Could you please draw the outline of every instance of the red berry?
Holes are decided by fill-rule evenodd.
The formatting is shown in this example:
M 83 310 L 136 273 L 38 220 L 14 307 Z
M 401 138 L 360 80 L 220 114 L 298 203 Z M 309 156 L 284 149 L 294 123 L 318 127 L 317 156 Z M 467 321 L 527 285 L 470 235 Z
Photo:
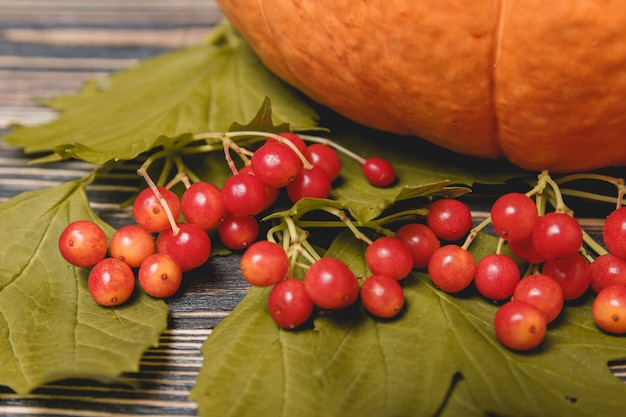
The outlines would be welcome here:
M 193 224 L 187 223 L 178 223 L 179 231 L 175 236 L 171 228 L 162 232 L 158 235 L 156 242 L 157 252 L 169 255 L 180 267 L 182 271 L 188 271 L 200 266 L 209 259 L 212 247 L 210 238 L 205 230 Z
M 389 318 L 394 317 L 399 314 L 403 307 L 405 302 L 404 294 L 401 286 L 396 279 L 381 275 L 375 275 L 366 279 L 362 284 L 360 293 L 362 302 L 366 310 L 375 316 L 382 318 Z
M 126 263 L 114 258 L 105 258 L 92 267 L 88 277 L 88 289 L 93 299 L 99 304 L 103 306 L 116 306 L 122 304 L 128 300 L 133 293 L 135 285 L 135 277 L 133 271 Z
M 303 198 L 327 198 L 329 195 L 332 187 L 330 179 L 327 173 L 320 167 L 314 165 L 311 169 L 302 168 L 291 183 L 286 188 L 289 199 L 294 203 Z
M 591 276 L 590 281 L 590 286 L 597 294 L 604 288 L 609 286 L 616 285 L 626 286 L 626 259 L 620 258 L 610 253 L 597 257 L 590 265 L 590 272 Z
M 321 308 L 333 310 L 342 309 L 354 303 L 358 297 L 359 291 L 359 285 L 355 275 L 346 264 L 335 258 L 326 257 L 317 261 L 310 266 L 305 273 L 304 282 L 306 290 L 313 303 Z
M 509 256 L 505 254 L 494 254 L 487 254 L 479 260 L 477 264 L 474 279 L 475 286 L 480 294 L 489 299 L 497 301 L 503 300 L 510 297 L 521 278 L 519 268 L 516 262 Z
M 472 281 L 475 273 L 476 263 L 472 253 L 465 249 L 457 245 L 450 244 L 441 247 L 434 252 L 429 261 L 428 268 L 428 272 L 433 283 L 444 292 L 451 293 L 455 293 L 467 288 Z
M 79 267 L 89 267 L 94 265 L 106 257 L 107 249 L 107 238 L 103 230 L 93 222 L 85 220 L 79 220 L 71 223 L 64 229 L 59 238 L 58 244 L 59 250 L 63 258 L 72 265 Z
M 254 243 L 247 248 L 240 260 L 240 269 L 245 280 L 252 285 L 259 286 L 267 286 L 276 284 L 284 279 L 289 269 L 289 259 L 284 249 L 281 245 L 266 240 L 262 240 Z
M 111 238 L 110 245 L 110 256 L 126 263 L 132 268 L 136 268 L 140 266 L 144 259 L 155 252 L 155 241 L 151 233 L 137 225 L 125 225 L 118 229 Z
M 523 240 L 519 241 L 511 241 L 507 242 L 509 248 L 514 255 L 532 264 L 539 264 L 545 261 L 544 256 L 537 251 L 534 245 L 531 234 L 531 236 Z
M 145 188 L 137 196 L 133 204 L 133 215 L 136 223 L 145 229 L 150 232 L 158 233 L 172 227 L 165 209 L 151 188 Z M 175 221 L 179 218 L 181 211 L 181 207 L 180 200 L 176 194 L 170 190 L 159 186 L 157 190 L 166 203 Z
M 408 246 L 413 258 L 413 269 L 421 269 L 427 267 L 430 258 L 434 252 L 441 246 L 439 240 L 433 231 L 428 226 L 417 223 L 411 223 L 401 226 L 396 233 L 396 237 L 402 241 Z
M 412 270 L 413 266 L 413 257 L 408 247 L 399 238 L 385 236 L 378 238 L 368 245 L 365 252 L 365 257 L 366 263 L 370 271 L 375 275 L 383 275 L 398 280 L 405 278 Z
M 532 235 L 533 244 L 536 250 L 547 260 L 551 260 L 571 255 L 578 252 L 582 244 L 583 238 L 582 230 L 577 220 L 567 214 L 559 212 L 550 212 L 539 218 L 535 224 Z
M 295 278 L 288 278 L 279 282 L 272 288 L 268 300 L 268 306 L 269 312 L 276 324 L 283 328 L 292 329 L 300 326 L 306 322 L 310 317 L 314 309 L 314 305 L 309 296 L 302 281 Z
M 376 157 L 370 157 L 363 163 L 362 168 L 363 173 L 367 180 L 373 185 L 380 187 L 386 187 L 392 184 L 396 179 L 396 173 L 394 167 L 387 160 Z
M 471 212 L 468 206 L 459 200 L 448 198 L 435 201 L 429 206 L 426 220 L 427 224 L 440 239 L 447 241 L 456 241 L 464 237 L 468 233 L 472 226 L 472 221 Z
M 255 215 L 259 213 L 265 208 L 266 202 L 266 193 L 264 184 L 254 175 L 238 173 L 228 178 L 225 183 L 222 189 L 222 196 L 225 207 L 228 213 L 237 216 L 244 216 Z
M 563 291 L 559 283 L 549 276 L 544 274 L 532 274 L 522 279 L 517 285 L 513 293 L 513 299 L 519 301 L 525 302 L 538 308 L 545 316 L 548 323 L 552 322 L 560 313 L 563 307 L 564 301 L 564 296 Z
M 591 279 L 591 272 L 589 263 L 585 257 L 578 253 L 565 257 L 547 261 L 543 264 L 542 273 L 548 275 L 558 282 L 563 290 L 565 300 L 574 300 L 580 297 L 586 292 L 590 285 Z
M 304 155 L 306 151 L 306 144 L 299 135 L 291 132 L 282 132 L 278 134 L 278 135 L 295 145 L 296 148 Z M 272 138 L 268 138 L 265 143 L 281 143 L 281 142 L 276 139 Z
M 206 231 L 215 228 L 223 221 L 227 214 L 226 208 L 222 198 L 222 193 L 220 188 L 213 184 L 206 182 L 196 182 L 186 189 L 181 198 L 181 207 L 183 215 L 188 223 L 195 224 Z
M 496 313 L 494 320 L 494 326 L 497 338 L 502 344 L 510 349 L 520 351 L 524 351 L 532 349 L 540 345 L 545 336 L 547 328 L 547 323 L 544 314 L 535 307 L 522 301 L 510 301 L 500 307 Z
M 313 165 L 319 166 L 326 171 L 332 183 L 339 175 L 341 168 L 341 161 L 336 151 L 331 147 L 327 145 L 319 143 L 315 143 L 310 145 L 306 148 L 305 157 Z
M 512 192 L 500 196 L 494 203 L 491 209 L 490 213 L 493 229 L 500 237 L 508 241 L 521 241 L 529 237 L 532 233 L 535 224 L 538 218 L 538 213 L 535 202 L 529 197 L 521 193 Z
M 609 252 L 621 258 L 626 259 L 626 207 L 621 207 L 621 208 L 614 210 L 607 218 L 603 227 L 603 240 Z
M 257 240 L 259 232 L 259 223 L 255 216 L 240 216 L 228 215 L 222 224 L 218 228 L 218 232 L 220 239 L 225 246 L 232 250 L 241 250 L 251 245 Z
M 172 258 L 165 254 L 160 253 L 156 253 L 147 257 L 140 266 L 138 272 L 138 280 L 143 290 L 148 294 L 156 298 L 165 298 L 173 296 L 178 290 L 182 283 L 183 273 L 180 267 Z
M 251 167 L 254 174 L 265 185 L 275 188 L 281 188 L 292 182 L 299 171 L 302 165 L 300 158 L 296 155 L 290 147 L 279 143 L 267 143 L 257 149 L 254 153 L 251 160 Z
M 614 334 L 626 334 L 626 287 L 620 286 L 610 286 L 601 290 L 596 296 L 592 305 L 592 315 L 595 322 L 602 330 Z
M 280 189 L 264 185 L 265 193 L 265 202 L 263 210 L 268 209 L 278 199 L 279 195 Z M 244 174 L 255 175 L 250 165 L 242 167 L 239 171 L 240 174 Z

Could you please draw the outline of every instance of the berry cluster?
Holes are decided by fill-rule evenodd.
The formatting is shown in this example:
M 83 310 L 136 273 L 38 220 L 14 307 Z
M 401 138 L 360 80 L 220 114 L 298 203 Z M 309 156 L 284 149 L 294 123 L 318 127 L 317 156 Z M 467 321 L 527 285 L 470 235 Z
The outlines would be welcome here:
M 335 147 L 360 162 L 365 176 L 372 185 L 387 186 L 395 181 L 396 175 L 392 165 L 380 158 L 364 159 L 329 141 L 318 137 L 306 136 L 311 143 L 307 144 L 300 136 L 290 132 L 284 132 L 277 135 L 260 132 L 230 132 L 226 134 L 208 134 L 223 142 L 223 150 L 232 174 L 221 187 L 199 179 L 192 183 L 183 170 L 166 186 L 156 185 L 148 174 L 148 167 L 154 161 L 150 158 L 137 172 L 149 185 L 139 193 L 133 203 L 132 212 L 136 224 L 125 225 L 116 231 L 109 241 L 100 227 L 91 221 L 79 220 L 68 225 L 59 238 L 59 250 L 66 260 L 77 267 L 91 268 L 88 281 L 89 290 L 95 301 L 104 306 L 119 305 L 129 300 L 135 289 L 135 269 L 142 289 L 151 296 L 165 298 L 174 295 L 181 285 L 183 273 L 203 265 L 210 257 L 212 245 L 208 232 L 215 229 L 223 245 L 232 250 L 244 249 L 257 240 L 260 228 L 257 215 L 268 210 L 277 200 L 282 189 L 293 204 L 303 198 L 328 198 L 333 182 L 339 175 L 342 164 Z M 247 136 L 253 133 L 265 141 L 253 151 L 240 147 L 230 137 Z M 230 155 L 233 149 L 245 163 L 238 169 Z M 170 189 L 179 181 L 186 187 L 180 197 Z

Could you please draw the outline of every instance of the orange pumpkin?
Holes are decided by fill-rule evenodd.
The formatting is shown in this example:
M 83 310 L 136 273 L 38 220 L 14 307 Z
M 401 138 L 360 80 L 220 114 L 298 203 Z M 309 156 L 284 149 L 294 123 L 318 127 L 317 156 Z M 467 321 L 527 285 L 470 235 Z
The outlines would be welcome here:
M 218 0 L 223 12 L 269 68 L 280 77 L 316 101 L 363 125 L 404 135 L 416 136 L 463 154 L 487 158 L 505 158 L 525 169 L 565 172 L 626 165 L 626 0 L 519 0 L 515 1 L 469 0 L 408 1 L 396 0 L 311 1 L 305 0 Z

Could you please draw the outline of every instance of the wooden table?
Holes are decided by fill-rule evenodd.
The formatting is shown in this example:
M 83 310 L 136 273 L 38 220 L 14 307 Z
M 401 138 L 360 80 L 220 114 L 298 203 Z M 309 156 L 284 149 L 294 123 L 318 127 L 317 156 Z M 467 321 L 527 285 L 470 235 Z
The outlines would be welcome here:
M 76 93 L 85 81 L 129 67 L 140 59 L 199 42 L 222 16 L 214 0 L 134 0 L 88 1 L 66 0 L 0 0 L 0 132 L 6 132 L 12 123 L 31 125 L 48 122 L 55 117 L 54 112 L 37 104 L 36 99 Z M 235 269 L 238 265 L 234 259 L 216 258 L 203 271 L 210 276 L 220 276 L 219 280 L 197 279 L 185 296 L 168 301 L 171 312 L 168 329 L 161 337 L 159 346 L 147 351 L 141 361 L 139 372 L 122 375 L 127 385 L 104 386 L 88 381 L 66 381 L 45 386 L 28 395 L 20 396 L 0 386 L 0 415 L 92 416 L 129 415 L 196 415 L 196 405 L 187 398 L 203 361 L 198 349 L 214 327 L 243 297 L 247 286 Z M 18 150 L 0 145 L 0 203 L 21 192 L 79 178 L 91 169 L 85 163 L 74 162 L 41 166 L 27 166 L 28 158 Z M 128 212 L 108 202 L 107 195 L 115 190 L 90 190 L 94 208 L 109 224 L 119 226 L 129 221 Z M 204 306 L 199 313 L 198 305 Z
M 85 81 L 129 67 L 143 58 L 196 43 L 205 36 L 209 28 L 221 19 L 221 14 L 214 0 L 131 0 L 89 1 L 67 0 L 0 0 L 0 132 L 6 132 L 12 123 L 31 125 L 48 122 L 55 117 L 54 112 L 37 104 L 36 98 L 76 93 Z M 187 398 L 202 364 L 199 348 L 215 326 L 235 307 L 248 288 L 238 272 L 238 257 L 213 258 L 202 273 L 219 279 L 196 279 L 183 297 L 176 297 L 168 301 L 171 312 L 168 329 L 161 337 L 159 346 L 147 351 L 141 361 L 139 372 L 122 375 L 127 384 L 105 386 L 87 381 L 65 381 L 45 386 L 28 395 L 17 395 L 8 389 L 0 387 L 0 415 L 95 416 L 124 415 L 165 416 L 196 415 L 196 405 Z M 90 170 L 89 166 L 78 161 L 41 166 L 27 166 L 29 159 L 19 151 L 0 144 L 0 202 L 24 191 L 57 184 L 80 177 Z M 108 194 L 120 190 L 94 189 L 91 193 L 94 208 L 102 218 L 115 227 L 129 222 L 129 213 L 107 199 Z M 598 219 L 582 219 L 583 223 L 597 234 L 602 226 Z M 612 367 L 616 376 L 626 380 L 626 364 Z

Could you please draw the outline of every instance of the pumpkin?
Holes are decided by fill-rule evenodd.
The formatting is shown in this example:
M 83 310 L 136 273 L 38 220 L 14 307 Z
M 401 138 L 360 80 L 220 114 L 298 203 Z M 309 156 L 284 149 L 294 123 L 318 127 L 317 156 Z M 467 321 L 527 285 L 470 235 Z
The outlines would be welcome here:
M 268 68 L 281 78 L 314 100 L 365 126 L 402 135 L 415 136 L 460 153 L 485 158 L 506 158 L 523 169 L 573 172 L 626 164 L 626 0 L 519 0 L 515 1 L 471 0 L 449 0 L 427 1 L 391 0 L 314 1 L 302 0 L 217 0 L 222 11 Z

